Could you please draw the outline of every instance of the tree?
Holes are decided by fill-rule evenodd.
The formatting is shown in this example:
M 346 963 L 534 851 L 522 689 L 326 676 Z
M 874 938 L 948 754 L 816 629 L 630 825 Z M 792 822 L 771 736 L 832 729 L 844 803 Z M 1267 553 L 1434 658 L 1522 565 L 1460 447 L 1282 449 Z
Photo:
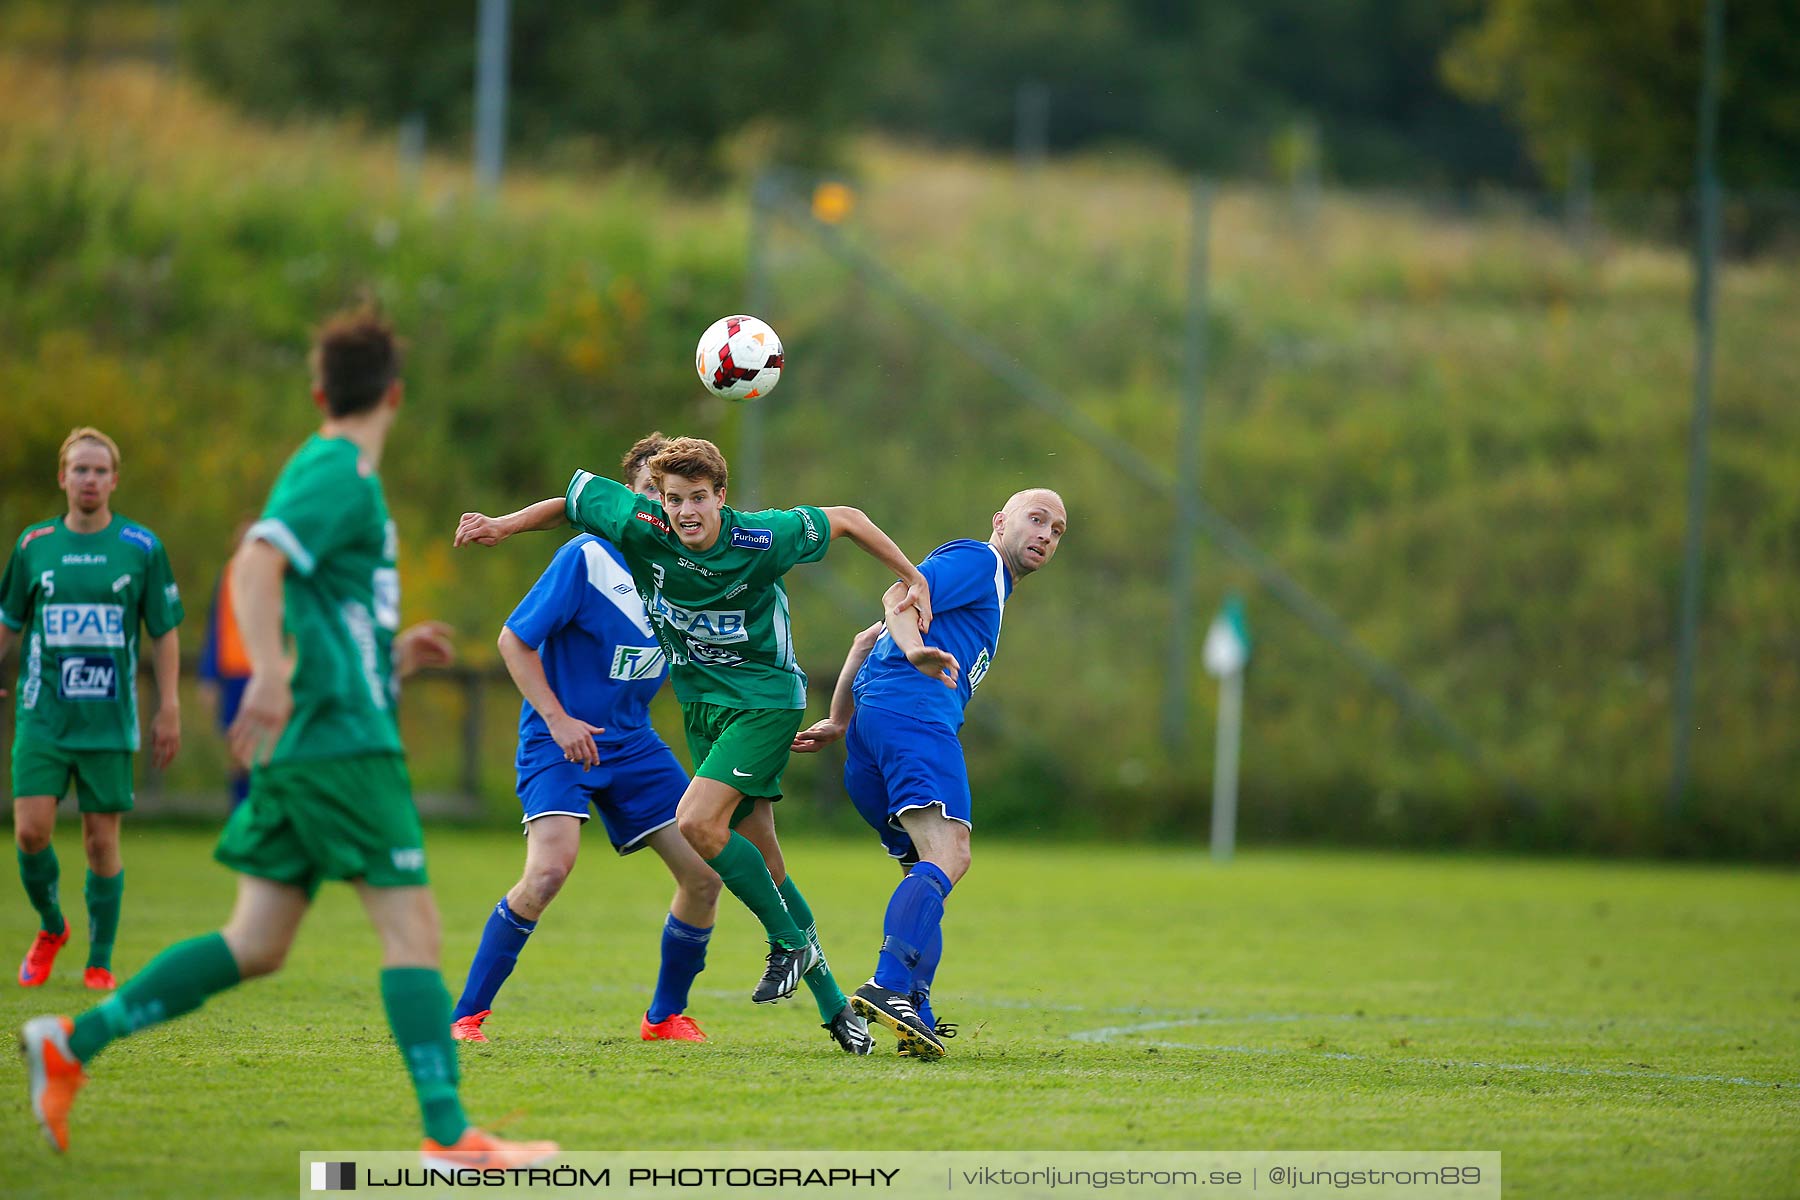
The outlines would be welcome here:
M 585 144 L 600 158 L 632 157 L 705 178 L 726 135 L 750 125 L 767 124 L 791 158 L 817 160 L 848 117 L 844 96 L 860 72 L 865 47 L 884 20 L 878 5 L 841 5 L 830 0 L 772 0 L 750 7 L 724 0 L 693 0 L 677 6 L 642 0 L 531 0 L 512 5 L 509 130 L 527 149 Z M 438 138 L 463 137 L 469 126 L 474 67 L 475 5 L 424 0 L 188 0 L 183 9 L 185 47 L 196 74 L 241 104 L 282 116 L 296 110 L 360 113 L 373 121 L 393 122 L 418 112 Z
M 1443 60 L 1450 86 L 1471 99 L 1499 103 L 1517 120 L 1540 167 L 1553 180 L 1561 181 L 1574 151 L 1590 155 L 1601 185 L 1625 188 L 1685 189 L 1692 186 L 1705 0 L 1485 0 L 1484 20 L 1454 39 Z M 1725 66 L 1721 89 L 1720 171 L 1727 186 L 1738 188 L 1800 186 L 1800 6 L 1789 0 L 1726 0 Z
M 1054 150 L 1081 150 L 1126 143 L 1148 147 L 1178 165 L 1216 172 L 1255 172 L 1264 166 L 1273 139 L 1300 126 L 1318 131 L 1330 175 L 1350 181 L 1525 180 L 1531 174 L 1516 137 L 1492 111 L 1447 90 L 1437 60 L 1451 36 L 1471 18 L 1459 0 L 1113 0 L 1014 0 L 1000 5 L 974 0 L 913 0 L 868 83 L 868 106 L 877 123 L 904 134 L 1001 149 L 1013 144 L 1016 97 L 1022 84 L 1044 84 L 1050 99 L 1049 141 Z

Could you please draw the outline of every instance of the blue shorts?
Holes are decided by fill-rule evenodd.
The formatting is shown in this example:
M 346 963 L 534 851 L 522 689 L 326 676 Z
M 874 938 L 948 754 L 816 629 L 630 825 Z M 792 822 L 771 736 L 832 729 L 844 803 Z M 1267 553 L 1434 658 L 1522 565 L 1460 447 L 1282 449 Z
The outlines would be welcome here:
M 847 759 L 844 777 L 845 787 L 861 817 L 879 834 L 888 854 L 906 864 L 919 861 L 912 841 L 897 820 L 901 812 L 941 804 L 946 817 L 971 827 L 972 802 L 963 750 L 957 735 L 946 727 L 885 710 L 858 707 L 846 735 Z
M 598 811 L 613 846 L 622 855 L 641 849 L 648 835 L 675 822 L 677 806 L 689 783 L 688 775 L 662 739 L 653 733 L 615 746 L 599 745 L 600 764 L 583 771 L 581 765 L 566 761 L 554 742 L 545 741 L 546 749 L 533 748 L 518 764 L 517 791 L 523 807 L 525 823 L 545 815 L 568 815 L 587 821 L 590 805 Z

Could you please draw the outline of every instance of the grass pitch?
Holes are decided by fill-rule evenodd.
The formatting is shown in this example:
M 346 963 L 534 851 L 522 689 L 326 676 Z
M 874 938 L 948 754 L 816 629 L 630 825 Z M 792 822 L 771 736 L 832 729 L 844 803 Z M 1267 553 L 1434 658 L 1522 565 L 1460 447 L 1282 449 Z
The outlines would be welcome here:
M 594 843 L 524 954 L 487 1027 L 494 1044 L 462 1047 L 465 1102 L 474 1120 L 519 1136 L 557 1137 L 569 1149 L 742 1148 L 1499 1149 L 1508 1195 L 1800 1195 L 1800 885 L 1791 873 L 1731 868 L 1319 853 L 1254 853 L 1223 869 L 1194 849 L 977 843 L 976 868 L 951 899 L 937 1009 L 962 1029 L 943 1063 L 901 1061 L 883 1032 L 874 1057 L 851 1060 L 830 1043 L 805 992 L 773 1010 L 747 1003 L 762 957 L 751 918 L 728 898 L 690 1011 L 715 1039 L 705 1046 L 640 1043 L 635 1031 L 655 973 L 659 923 L 671 886 L 649 855 L 620 862 Z M 191 1017 L 117 1044 L 98 1060 L 75 1112 L 71 1155 L 51 1156 L 29 1119 L 18 1067 L 0 1099 L 0 1192 L 8 1196 L 291 1196 L 296 1153 L 306 1149 L 411 1147 L 419 1138 L 413 1101 L 379 1007 L 377 945 L 348 888 L 325 890 L 283 973 L 223 995 Z M 127 902 L 116 967 L 127 975 L 167 942 L 216 927 L 228 910 L 233 877 L 211 863 L 209 834 L 127 824 Z M 868 842 L 793 838 L 788 859 L 812 901 L 841 983 L 867 978 L 894 870 Z M 429 842 L 451 991 L 457 991 L 488 907 L 516 876 L 523 846 L 508 832 L 435 831 Z M 42 1011 L 84 1009 L 80 849 L 65 822 L 58 841 L 76 936 L 41 992 L 5 986 L 0 1014 L 11 1025 Z M 23 951 L 35 924 L 16 889 L 0 914 L 0 943 Z

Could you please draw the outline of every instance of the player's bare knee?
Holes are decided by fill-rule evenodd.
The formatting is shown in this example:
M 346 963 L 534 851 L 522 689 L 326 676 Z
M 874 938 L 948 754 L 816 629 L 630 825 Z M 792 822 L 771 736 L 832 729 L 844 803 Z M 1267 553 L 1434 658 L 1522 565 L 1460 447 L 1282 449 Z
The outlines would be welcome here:
M 969 848 L 952 843 L 936 847 L 921 858 L 937 867 L 955 886 L 967 872 L 971 863 Z
M 225 940 L 239 971 L 240 981 L 271 975 L 280 970 L 285 962 L 288 946 L 251 936 L 245 936 L 227 928 L 224 932 Z
M 439 928 L 435 923 L 425 924 L 409 924 L 403 927 L 383 930 L 383 964 L 385 968 L 404 967 L 434 967 L 438 964 L 441 950 Z
M 719 856 L 729 840 L 730 828 L 716 829 L 713 823 L 700 817 L 684 814 L 678 818 L 678 827 L 685 840 L 704 860 Z
M 708 909 L 715 908 L 723 889 L 722 881 L 716 873 L 708 868 L 703 874 L 696 872 L 678 880 L 678 890 L 694 905 Z
M 540 912 L 557 896 L 564 885 L 572 869 L 572 864 L 554 860 L 530 864 L 521 883 L 525 901 Z
M 106 876 L 117 874 L 122 867 L 116 838 L 108 835 L 89 832 L 84 834 L 84 850 L 87 862 L 96 874 Z
M 27 854 L 37 854 L 51 846 L 51 830 L 22 823 L 15 825 L 15 841 L 18 849 Z

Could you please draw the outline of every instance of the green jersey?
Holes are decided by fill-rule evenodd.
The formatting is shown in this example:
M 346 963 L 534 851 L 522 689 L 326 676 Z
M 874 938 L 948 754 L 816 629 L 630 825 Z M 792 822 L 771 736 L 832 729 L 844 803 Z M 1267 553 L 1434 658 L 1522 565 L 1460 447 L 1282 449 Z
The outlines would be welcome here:
M 830 544 L 830 522 L 819 508 L 808 506 L 743 514 L 725 506 L 717 540 L 707 551 L 690 550 L 680 542 L 660 505 L 608 479 L 577 470 L 564 497 L 570 523 L 612 542 L 624 555 L 655 632 L 668 657 L 676 696 L 682 704 L 704 703 L 739 709 L 804 709 L 806 676 L 797 663 L 790 626 L 788 599 L 779 579 L 796 564 L 821 560 Z
M 15 719 L 15 734 L 72 750 L 135 751 L 141 746 L 136 684 L 140 622 L 157 639 L 175 629 L 185 615 L 165 548 L 150 530 L 115 514 L 105 529 L 87 534 L 72 532 L 61 517 L 28 527 L 20 536 L 0 584 L 0 621 L 22 635 Z
M 396 719 L 397 683 L 392 667 L 392 647 L 400 616 L 397 533 L 377 474 L 361 461 L 359 449 L 351 441 L 314 435 L 295 452 L 278 476 L 261 517 L 245 536 L 266 541 L 285 553 L 289 563 L 284 584 L 284 626 L 295 662 L 292 678 L 293 714 L 270 759 L 271 763 L 403 752 Z

